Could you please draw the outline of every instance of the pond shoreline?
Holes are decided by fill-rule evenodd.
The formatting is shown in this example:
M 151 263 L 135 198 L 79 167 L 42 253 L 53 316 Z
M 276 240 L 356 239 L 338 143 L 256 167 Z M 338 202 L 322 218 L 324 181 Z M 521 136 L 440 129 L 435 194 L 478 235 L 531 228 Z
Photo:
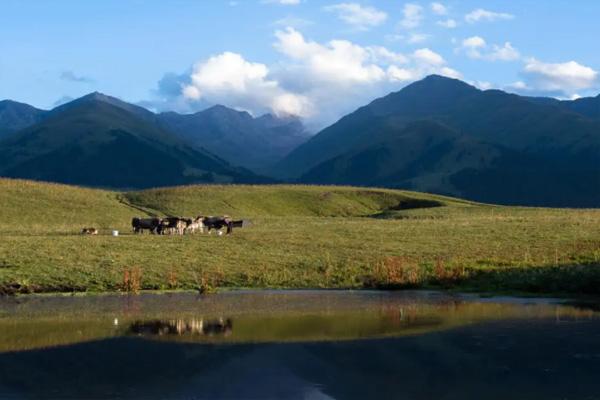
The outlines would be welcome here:
M 103 297 L 116 296 L 133 298 L 146 295 L 172 295 L 191 294 L 204 297 L 230 293 L 245 294 L 260 293 L 264 294 L 307 293 L 396 293 L 400 294 L 415 293 L 435 293 L 452 296 L 458 296 L 464 299 L 475 299 L 481 301 L 488 299 L 496 301 L 504 299 L 510 302 L 513 299 L 527 299 L 531 301 L 540 300 L 561 302 L 578 301 L 600 303 L 600 296 L 595 294 L 579 294 L 560 292 L 549 292 L 545 293 L 510 291 L 487 291 L 467 290 L 458 288 L 446 289 L 433 287 L 423 288 L 390 289 L 378 288 L 292 288 L 263 288 L 241 287 L 226 287 L 217 289 L 209 293 L 201 293 L 197 290 L 187 289 L 159 290 L 141 290 L 135 293 L 120 291 L 88 291 L 66 292 L 44 292 L 1 294 L 0 301 L 12 298 L 16 299 L 37 298 Z

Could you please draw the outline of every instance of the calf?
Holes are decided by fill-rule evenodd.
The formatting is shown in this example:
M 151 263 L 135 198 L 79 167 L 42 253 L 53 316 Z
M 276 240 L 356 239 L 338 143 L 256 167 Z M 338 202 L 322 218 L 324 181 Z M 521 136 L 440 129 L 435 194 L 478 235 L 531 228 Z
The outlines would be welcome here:
M 161 220 L 159 231 L 160 234 L 176 234 L 183 235 L 186 228 L 188 224 L 187 224 L 186 220 L 178 217 L 168 217 Z
M 98 233 L 98 229 L 91 227 L 87 228 L 83 228 L 81 232 L 82 235 L 97 235 Z
M 194 219 L 192 220 L 193 219 L 186 220 L 187 225 L 185 229 L 185 233 L 188 234 L 193 234 L 197 232 L 203 233 L 204 229 L 204 226 L 203 221 L 204 217 L 200 216 L 199 216 Z

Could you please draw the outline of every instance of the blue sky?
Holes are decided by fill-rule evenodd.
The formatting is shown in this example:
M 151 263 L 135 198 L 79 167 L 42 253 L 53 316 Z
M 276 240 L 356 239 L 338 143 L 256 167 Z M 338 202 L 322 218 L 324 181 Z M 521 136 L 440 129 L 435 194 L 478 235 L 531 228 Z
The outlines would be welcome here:
M 218 103 L 260 114 L 264 112 L 300 115 L 315 126 L 326 124 L 376 97 L 398 89 L 430 73 L 437 73 L 459 78 L 483 88 L 497 88 L 520 93 L 568 98 L 599 93 L 600 53 L 598 49 L 600 2 L 593 0 L 568 1 L 564 0 L 540 1 L 529 0 L 419 1 L 218 0 L 183 0 L 175 1 L 109 0 L 98 1 L 64 0 L 3 0 L 0 4 L 0 99 L 9 98 L 45 108 L 96 90 L 159 110 L 190 112 Z

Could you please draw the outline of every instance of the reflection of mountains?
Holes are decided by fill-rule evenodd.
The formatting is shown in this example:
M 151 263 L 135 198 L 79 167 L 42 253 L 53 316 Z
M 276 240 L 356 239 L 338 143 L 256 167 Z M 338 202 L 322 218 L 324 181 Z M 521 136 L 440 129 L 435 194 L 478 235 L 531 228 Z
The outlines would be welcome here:
M 200 343 L 265 343 L 335 341 L 416 335 L 490 321 L 514 319 L 524 320 L 547 319 L 558 321 L 573 319 L 598 319 L 600 314 L 592 308 L 527 299 L 469 299 L 463 296 L 419 292 L 415 293 L 360 292 L 356 293 L 327 292 L 323 293 L 284 293 L 217 294 L 198 301 L 193 295 L 159 296 L 141 296 L 133 298 L 100 297 L 88 299 L 68 298 L 29 298 L 21 302 L 0 301 L 0 309 L 7 305 L 5 314 L 0 317 L 0 352 L 16 351 L 60 346 L 103 339 L 132 336 L 163 341 Z M 233 334 L 233 319 L 235 319 L 235 334 Z M 134 300 L 136 307 L 130 307 Z
M 160 336 L 173 335 L 182 336 L 186 335 L 193 336 L 201 335 L 210 336 L 220 335 L 229 336 L 233 328 L 233 321 L 229 318 L 226 319 L 220 318 L 215 320 L 193 319 L 186 320 L 182 319 L 166 320 L 134 321 L 129 328 L 129 332 L 137 335 L 146 336 L 156 335 Z

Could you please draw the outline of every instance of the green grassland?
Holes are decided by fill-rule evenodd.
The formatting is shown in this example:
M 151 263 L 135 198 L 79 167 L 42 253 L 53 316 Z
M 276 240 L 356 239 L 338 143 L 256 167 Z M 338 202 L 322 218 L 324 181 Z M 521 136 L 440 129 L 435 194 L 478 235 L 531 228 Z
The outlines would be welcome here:
M 278 185 L 268 186 L 191 186 L 131 192 L 115 192 L 17 180 L 0 179 L 0 287 L 2 292 L 13 293 L 87 291 L 85 292 L 230 288 L 452 288 L 462 290 L 527 292 L 534 293 L 600 293 L 600 210 L 523 208 L 485 205 L 439 196 L 403 191 L 346 187 Z M 249 219 L 254 223 L 251 227 L 235 230 L 231 236 L 201 235 L 172 236 L 132 235 L 130 223 L 133 216 L 166 215 L 194 216 L 227 214 L 236 219 Z M 100 228 L 99 236 L 81 236 L 78 231 L 89 226 Z M 113 228 L 122 231 L 119 237 L 109 236 Z

